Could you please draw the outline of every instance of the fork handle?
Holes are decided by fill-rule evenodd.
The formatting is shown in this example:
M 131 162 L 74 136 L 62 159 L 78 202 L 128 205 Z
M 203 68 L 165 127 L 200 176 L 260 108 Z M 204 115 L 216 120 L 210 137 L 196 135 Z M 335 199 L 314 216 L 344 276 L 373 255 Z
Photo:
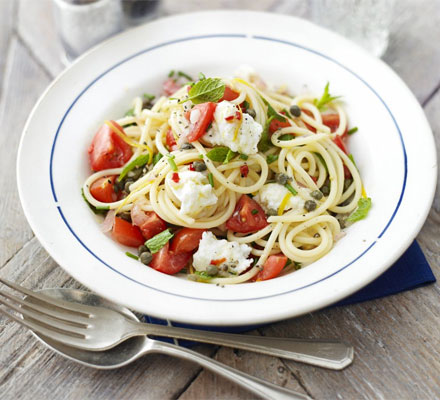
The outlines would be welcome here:
M 273 384 L 242 372 L 192 350 L 164 342 L 154 341 L 150 351 L 166 354 L 195 362 L 204 368 L 222 376 L 227 379 L 234 382 L 245 389 L 265 399 L 274 400 L 311 400 L 309 396 Z
M 288 359 L 330 369 L 340 370 L 351 364 L 354 354 L 353 347 L 342 342 L 319 340 L 306 340 L 290 338 L 281 338 L 224 333 L 174 327 L 142 323 L 130 321 L 133 328 L 128 337 L 140 335 L 150 335 L 183 339 L 213 344 L 256 352 Z

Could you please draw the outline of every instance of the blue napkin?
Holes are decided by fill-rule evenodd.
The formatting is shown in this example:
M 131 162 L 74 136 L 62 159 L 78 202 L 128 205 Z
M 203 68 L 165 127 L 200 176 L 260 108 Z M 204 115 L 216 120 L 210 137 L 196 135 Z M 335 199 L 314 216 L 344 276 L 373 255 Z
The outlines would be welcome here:
M 392 267 L 374 281 L 354 294 L 331 306 L 339 306 L 351 304 L 374 299 L 394 294 L 419 287 L 436 281 L 436 279 L 418 243 L 414 241 L 404 254 L 400 257 Z M 226 332 L 243 332 L 251 330 L 263 325 L 231 327 L 217 327 L 197 326 L 178 323 L 172 323 L 173 326 L 201 329 Z M 163 325 L 172 324 L 167 321 L 148 316 L 144 316 L 144 321 Z M 190 346 L 194 343 L 180 340 L 178 344 Z

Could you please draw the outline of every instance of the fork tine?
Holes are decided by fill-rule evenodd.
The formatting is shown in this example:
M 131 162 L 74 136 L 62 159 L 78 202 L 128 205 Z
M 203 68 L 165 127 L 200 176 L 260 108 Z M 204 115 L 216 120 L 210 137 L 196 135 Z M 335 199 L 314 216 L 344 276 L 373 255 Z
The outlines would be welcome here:
M 24 309 L 17 306 L 8 301 L 4 300 L 0 298 L 0 303 L 9 308 L 23 315 L 25 315 L 34 320 L 34 322 L 28 321 L 27 322 L 45 329 L 62 334 L 66 337 L 67 336 L 78 338 L 85 338 L 85 329 L 72 326 L 69 326 L 65 323 L 52 319 L 48 318 L 42 314 L 37 313 L 31 310 Z
M 40 305 L 15 296 L 0 290 L 0 295 L 16 303 L 25 309 L 30 309 L 40 313 L 51 318 L 56 319 L 80 328 L 87 328 L 87 319 L 79 316 L 74 315 L 69 313 L 57 311 L 53 306 L 49 305 L 49 307 L 46 306 L 46 303 L 40 303 Z
M 87 306 L 76 303 L 72 304 L 67 301 L 64 301 L 59 299 L 55 299 L 40 293 L 34 292 L 23 287 L 19 285 L 13 283 L 0 277 L 0 282 L 9 287 L 17 291 L 30 297 L 49 304 L 56 307 L 63 309 L 75 314 L 78 314 L 84 317 L 90 317 L 92 307 Z

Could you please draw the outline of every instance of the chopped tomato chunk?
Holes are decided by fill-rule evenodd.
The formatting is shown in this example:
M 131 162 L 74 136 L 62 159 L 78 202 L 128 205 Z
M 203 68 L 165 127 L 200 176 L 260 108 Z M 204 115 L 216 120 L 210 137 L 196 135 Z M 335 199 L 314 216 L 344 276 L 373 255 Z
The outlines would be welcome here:
M 262 208 L 257 202 L 246 195 L 242 195 L 239 200 L 231 217 L 227 220 L 226 225 L 227 229 L 241 233 L 249 233 L 258 231 L 268 225 L 266 216 Z
M 174 151 L 178 149 L 177 143 L 175 139 L 174 135 L 171 129 L 172 128 L 169 128 L 166 135 L 166 143 L 170 151 Z
M 234 100 L 239 97 L 239 93 L 236 92 L 231 89 L 230 87 L 226 86 L 225 89 L 223 97 L 218 101 L 220 102 L 226 100 L 226 101 L 230 101 Z
M 210 123 L 212 122 L 215 109 L 216 109 L 216 103 L 209 102 L 205 103 L 199 104 L 193 107 L 192 112 L 195 110 L 200 110 L 200 116 L 197 121 L 193 124 L 191 124 L 190 131 L 187 137 L 189 142 L 193 142 L 197 140 L 206 133 L 206 131 Z
M 210 263 L 212 265 L 219 265 L 226 261 L 226 258 L 220 258 L 222 259 L 211 260 Z
M 200 241 L 205 230 L 201 229 L 183 228 L 176 233 L 172 241 L 171 246 L 171 251 L 176 253 L 187 252 L 191 252 L 198 248 Z
M 176 274 L 185 267 L 188 263 L 191 257 L 192 253 L 190 252 L 185 252 L 175 253 L 169 250 L 169 242 L 158 252 L 153 254 L 153 258 L 150 264 L 150 267 L 160 272 L 167 274 Z
M 113 176 L 103 177 L 97 180 L 92 184 L 90 188 L 90 192 L 95 199 L 101 202 L 108 203 L 113 202 L 117 200 L 117 195 L 114 190 L 114 183 L 118 175 L 111 175 Z
M 158 234 L 166 229 L 167 227 L 166 223 L 153 211 L 148 211 L 150 212 L 145 212 L 146 216 L 145 220 L 142 223 L 139 227 L 142 233 L 143 237 L 147 240 Z
M 95 171 L 99 171 L 101 170 L 120 167 L 126 163 L 131 157 L 133 153 L 131 147 L 106 124 L 103 124 L 96 133 L 88 150 L 89 160 L 91 168 Z M 123 129 L 116 122 L 111 121 L 114 126 L 122 131 Z
M 112 235 L 113 239 L 124 245 L 132 247 L 137 247 L 143 244 L 145 240 L 139 228 L 133 225 L 129 222 L 119 217 L 115 217 L 114 224 L 112 230 Z
M 247 177 L 249 172 L 249 168 L 247 164 L 245 164 L 240 167 L 241 176 L 243 177 Z
M 178 83 L 172 78 L 169 78 L 163 82 L 162 88 L 163 92 L 166 96 L 170 96 L 182 87 L 182 85 Z
M 269 128 L 269 132 L 272 134 L 273 133 L 277 130 L 283 128 L 291 126 L 290 122 L 287 120 L 283 122 L 284 121 L 279 121 L 275 119 L 273 119 L 270 124 Z
M 281 254 L 273 255 L 269 256 L 263 266 L 263 269 L 256 275 L 255 280 L 257 281 L 268 280 L 277 277 L 285 266 L 287 262 L 287 257 L 280 253 Z

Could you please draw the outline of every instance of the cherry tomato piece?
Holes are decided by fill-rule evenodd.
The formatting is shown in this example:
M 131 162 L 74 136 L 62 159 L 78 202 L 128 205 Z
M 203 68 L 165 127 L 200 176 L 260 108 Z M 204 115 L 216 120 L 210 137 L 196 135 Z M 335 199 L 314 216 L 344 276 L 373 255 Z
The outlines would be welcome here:
M 170 96 L 173 94 L 182 87 L 182 85 L 178 83 L 172 78 L 169 78 L 163 82 L 162 87 L 163 92 L 166 96 Z
M 236 92 L 231 89 L 230 87 L 226 86 L 225 89 L 223 96 L 218 102 L 225 101 L 223 100 L 230 101 L 234 100 L 239 97 L 239 93 Z
M 246 195 L 242 195 L 239 200 L 231 217 L 227 220 L 226 225 L 227 229 L 241 233 L 249 233 L 258 231 L 267 226 L 268 224 L 266 216 L 261 206 L 257 202 Z
M 116 201 L 118 197 L 114 190 L 114 183 L 118 175 L 111 175 L 113 176 L 103 177 L 97 180 L 91 185 L 90 190 L 91 195 L 98 201 L 106 203 L 110 203 Z
M 167 228 L 166 224 L 155 212 L 151 211 L 149 212 L 145 212 L 146 216 L 145 220 L 142 223 L 139 227 L 142 233 L 143 237 L 147 240 L 160 233 Z
M 169 242 L 158 252 L 153 254 L 153 258 L 150 264 L 150 267 L 160 272 L 167 274 L 176 274 L 187 265 L 191 257 L 192 253 L 188 252 L 175 253 L 169 250 Z
M 187 137 L 189 142 L 193 142 L 197 140 L 205 134 L 209 124 L 212 122 L 214 114 L 216 107 L 216 103 L 209 102 L 205 103 L 199 104 L 194 107 L 191 112 L 194 112 L 194 110 L 200 110 L 200 115 L 197 121 L 193 124 L 191 124 L 190 131 Z
M 123 166 L 131 157 L 133 153 L 131 147 L 114 132 L 112 130 L 108 125 L 103 124 L 97 132 L 94 137 L 88 151 L 90 165 L 93 170 L 96 171 L 113 168 L 117 168 Z M 111 121 L 115 127 L 123 131 L 123 130 L 116 122 Z
M 191 252 L 198 248 L 200 241 L 205 230 L 201 229 L 183 228 L 176 233 L 172 241 L 170 248 L 173 252 L 177 253 L 186 252 Z
M 276 130 L 283 128 L 291 126 L 290 122 L 287 120 L 283 122 L 275 119 L 273 119 L 270 124 L 269 127 L 269 131 L 272 135 Z
M 166 136 L 166 143 L 170 151 L 174 151 L 178 149 L 177 143 L 175 139 L 174 135 L 171 129 L 172 128 L 168 129 Z
M 273 255 L 269 256 L 265 263 L 264 262 L 263 268 L 256 276 L 255 280 L 258 281 L 268 280 L 277 277 L 285 266 L 287 262 L 287 257 L 280 253 L 281 254 Z
M 124 245 L 131 247 L 138 247 L 143 244 L 144 244 L 145 240 L 139 228 L 133 225 L 129 222 L 119 217 L 115 217 L 114 224 L 112 230 L 112 235 L 113 239 Z

